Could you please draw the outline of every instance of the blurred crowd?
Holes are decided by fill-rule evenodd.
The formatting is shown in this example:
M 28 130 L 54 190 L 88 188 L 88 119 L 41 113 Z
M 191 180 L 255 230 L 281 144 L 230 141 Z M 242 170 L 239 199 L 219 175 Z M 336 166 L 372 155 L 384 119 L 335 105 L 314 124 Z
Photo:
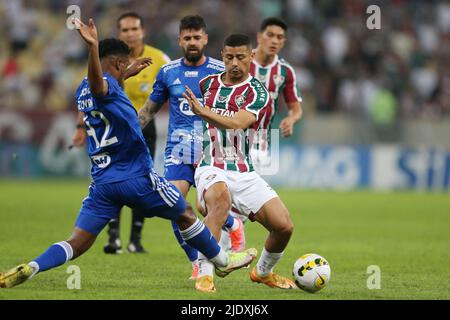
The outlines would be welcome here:
M 398 118 L 439 118 L 450 115 L 450 0 L 394 0 L 390 1 L 360 0 L 198 0 L 191 1 L 173 0 L 0 0 L 0 108 L 24 109 L 41 108 L 52 110 L 65 110 L 73 108 L 73 95 L 86 70 L 86 47 L 75 32 L 66 27 L 68 5 L 80 5 L 82 19 L 94 18 L 101 37 L 116 36 L 116 18 L 125 11 L 134 10 L 143 16 L 147 32 L 146 42 L 162 50 L 174 59 L 180 56 L 177 40 L 179 19 L 186 14 L 200 13 L 207 22 L 210 42 L 206 53 L 219 59 L 223 37 L 232 32 L 244 32 L 255 38 L 261 20 L 269 15 L 283 17 L 289 26 L 287 43 L 281 54 L 295 67 L 300 91 L 304 99 L 305 115 L 330 112 L 369 117 L 380 123 L 389 123 Z M 378 5 L 381 10 L 381 30 L 370 30 L 366 24 L 369 15 L 365 9 L 370 5 Z

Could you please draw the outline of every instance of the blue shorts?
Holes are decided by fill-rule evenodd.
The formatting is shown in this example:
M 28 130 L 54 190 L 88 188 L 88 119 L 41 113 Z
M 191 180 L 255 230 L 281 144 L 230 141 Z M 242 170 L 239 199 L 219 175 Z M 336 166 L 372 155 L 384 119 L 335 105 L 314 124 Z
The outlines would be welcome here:
M 93 181 L 89 188 L 89 194 L 83 201 L 81 210 L 74 226 L 96 235 L 103 229 L 110 220 L 116 218 L 122 207 L 125 206 L 142 210 L 147 218 L 155 216 L 170 220 L 175 220 L 185 211 L 186 203 L 177 188 L 165 179 L 157 175 L 154 170 L 147 176 L 143 176 L 119 182 L 96 185 Z
M 185 164 L 183 163 L 179 164 L 167 163 L 166 161 L 165 168 L 165 178 L 170 181 L 180 180 L 184 180 L 189 182 L 191 185 L 195 186 L 195 182 L 194 177 L 195 169 L 193 165 L 191 164 Z

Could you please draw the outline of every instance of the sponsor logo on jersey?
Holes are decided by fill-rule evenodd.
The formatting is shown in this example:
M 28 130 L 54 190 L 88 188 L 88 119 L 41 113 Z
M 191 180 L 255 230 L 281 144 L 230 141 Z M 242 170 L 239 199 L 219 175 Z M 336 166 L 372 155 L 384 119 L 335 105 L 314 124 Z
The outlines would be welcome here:
M 227 97 L 228 96 L 225 96 L 219 95 L 217 99 L 218 102 L 220 103 L 224 103 L 226 101 Z
M 184 76 L 187 77 L 198 77 L 198 71 L 185 71 Z
M 218 71 L 223 71 L 224 69 L 224 68 L 217 65 L 216 65 L 209 63 L 206 67 L 206 68 L 210 68 Z
M 187 100 L 183 98 L 179 98 L 179 108 L 182 114 L 189 116 L 193 116 L 195 115 L 192 111 Z
M 174 68 L 182 66 L 181 65 L 181 64 L 179 61 L 178 63 L 167 65 L 167 66 L 163 68 L 163 72 L 165 73 L 170 70 Z
M 229 117 L 233 117 L 235 115 L 236 111 L 229 110 L 225 109 L 217 108 L 211 108 L 211 112 L 212 111 L 222 116 Z
M 180 79 L 178 78 L 171 84 L 176 85 L 180 85 L 181 83 Z
M 91 157 L 93 163 L 100 168 L 105 168 L 110 165 L 111 161 L 111 157 L 106 153 L 102 153 L 102 154 L 95 155 Z

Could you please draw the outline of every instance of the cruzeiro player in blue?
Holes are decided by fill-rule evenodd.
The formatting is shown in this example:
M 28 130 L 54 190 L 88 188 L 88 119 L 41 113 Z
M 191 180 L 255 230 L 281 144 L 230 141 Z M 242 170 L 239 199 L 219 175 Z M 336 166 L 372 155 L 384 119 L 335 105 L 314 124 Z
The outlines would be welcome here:
M 98 42 L 96 27 L 91 19 L 87 25 L 75 18 L 74 22 L 81 36 L 89 46 L 88 75 L 82 82 L 76 93 L 78 109 L 84 113 L 84 122 L 88 136 L 88 149 L 92 164 L 91 172 L 93 180 L 89 188 L 89 194 L 84 200 L 71 237 L 66 241 L 62 241 L 54 244 L 38 257 L 27 264 L 22 264 L 4 273 L 0 273 L 0 287 L 8 288 L 20 284 L 38 273 L 54 268 L 80 256 L 90 248 L 99 233 L 111 219 L 116 217 L 122 206 L 143 209 L 148 217 L 156 216 L 174 221 L 178 225 L 183 240 L 213 260 L 217 268 L 229 272 L 250 264 L 255 255 L 248 252 L 236 253 L 226 253 L 212 236 L 208 228 L 194 215 L 186 207 L 185 201 L 177 189 L 163 178 L 158 176 L 153 169 L 153 163 L 143 137 L 137 114 L 123 90 L 123 78 L 130 73 L 128 57 L 130 50 L 124 42 L 116 39 L 106 39 Z M 139 67 L 135 66 L 138 72 L 151 62 L 144 59 Z
M 189 105 L 183 96 L 186 86 L 193 88 L 195 96 L 201 100 L 202 96 L 198 85 L 200 80 L 209 75 L 224 71 L 224 65 L 222 61 L 205 56 L 204 51 L 208 41 L 204 19 L 198 15 L 190 15 L 182 18 L 180 22 L 178 43 L 182 49 L 184 57 L 173 61 L 167 64 L 160 69 L 153 87 L 153 91 L 148 100 L 139 111 L 139 118 L 143 128 L 149 123 L 168 99 L 170 103 L 170 113 L 167 144 L 165 151 L 165 178 L 175 185 L 181 192 L 185 200 L 191 186 L 194 185 L 194 164 L 199 158 L 202 147 L 203 130 L 202 119 L 191 111 Z M 172 221 L 173 228 L 178 241 L 186 253 L 193 266 L 191 279 L 196 279 L 198 271 L 198 252 L 184 241 L 178 229 L 177 224 Z M 229 215 L 224 225 L 229 231 L 231 240 L 242 241 L 243 237 L 243 228 L 241 220 Z M 244 248 L 243 244 L 237 244 L 230 247 L 239 248 L 241 252 Z M 193 210 L 188 203 L 188 210 Z

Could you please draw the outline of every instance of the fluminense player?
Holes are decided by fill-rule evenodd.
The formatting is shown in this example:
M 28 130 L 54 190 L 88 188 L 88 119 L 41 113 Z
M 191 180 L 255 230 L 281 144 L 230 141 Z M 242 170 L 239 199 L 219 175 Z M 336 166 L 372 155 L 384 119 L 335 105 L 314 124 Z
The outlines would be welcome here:
M 198 100 L 193 92 L 187 87 L 185 96 L 193 112 L 204 120 L 204 138 L 202 155 L 195 173 L 198 198 L 208 213 L 204 221 L 216 239 L 220 239 L 221 229 L 232 204 L 252 221 L 259 221 L 269 232 L 262 253 L 256 267 L 251 272 L 250 277 L 252 281 L 273 287 L 287 289 L 295 288 L 294 281 L 273 272 L 273 268 L 282 256 L 294 229 L 288 210 L 277 194 L 254 170 L 248 154 L 253 131 L 258 129 L 266 112 L 270 112 L 271 99 L 268 91 L 260 81 L 249 74 L 253 54 L 249 36 L 234 33 L 226 38 L 223 45 L 222 56 L 227 71 L 219 74 L 208 76 L 200 81 L 200 88 L 203 95 L 203 106 Z M 199 273 L 195 286 L 198 291 L 211 292 L 216 291 L 213 279 L 214 266 L 203 254 L 199 254 Z M 227 275 L 216 270 L 216 274 L 222 277 Z
M 38 257 L 27 264 L 22 264 L 4 273 L 0 273 L 0 287 L 9 288 L 24 282 L 36 274 L 56 267 L 80 256 L 91 247 L 99 233 L 111 219 L 116 217 L 123 206 L 142 209 L 148 217 L 156 216 L 175 221 L 179 227 L 182 239 L 213 261 L 220 272 L 227 273 L 250 264 L 255 256 L 247 252 L 226 253 L 212 236 L 209 230 L 197 217 L 187 210 L 185 201 L 176 188 L 165 179 L 157 175 L 153 168 L 153 163 L 143 136 L 136 111 L 124 92 L 123 87 L 124 77 L 134 75 L 128 68 L 130 49 L 125 43 L 117 39 L 106 39 L 98 42 L 97 31 L 92 18 L 87 25 L 74 18 L 79 33 L 89 47 L 88 74 L 77 90 L 76 99 L 78 110 L 83 112 L 85 125 L 88 136 L 88 149 L 92 164 L 91 174 L 93 181 L 89 188 L 89 194 L 84 200 L 71 237 L 66 241 L 62 241 L 54 244 Z M 134 74 L 146 67 L 151 62 L 145 58 Z
M 285 44 L 286 40 L 287 25 L 280 19 L 276 17 L 269 17 L 262 21 L 257 37 L 258 46 L 254 50 L 254 55 L 250 69 L 250 74 L 262 82 L 269 92 L 272 100 L 270 107 L 270 112 L 267 112 L 261 122 L 261 130 L 260 134 L 256 135 L 250 148 L 251 160 L 256 171 L 262 175 L 273 174 L 273 169 L 278 167 L 271 162 L 275 160 L 270 157 L 271 134 L 272 123 L 277 112 L 281 96 L 282 96 L 289 111 L 288 116 L 281 120 L 279 128 L 283 137 L 288 137 L 293 134 L 294 124 L 300 120 L 302 116 L 302 108 L 301 104 L 302 100 L 297 88 L 295 72 L 291 65 L 284 59 L 278 56 Z M 232 210 L 236 217 L 245 222 L 245 216 L 239 215 L 237 209 L 233 207 Z
M 149 121 L 153 121 L 155 115 L 168 99 L 170 103 L 170 112 L 167 145 L 165 151 L 165 178 L 175 185 L 180 191 L 185 199 L 191 186 L 194 185 L 194 163 L 198 160 L 201 148 L 202 130 L 202 119 L 191 111 L 187 102 L 183 96 L 186 84 L 194 89 L 194 94 L 200 99 L 201 94 L 198 84 L 201 79 L 209 75 L 224 71 L 223 62 L 207 56 L 204 53 L 208 40 L 204 19 L 198 15 L 190 15 L 182 18 L 179 25 L 179 32 L 178 43 L 183 52 L 183 57 L 173 61 L 162 67 L 157 76 L 152 93 L 138 115 L 144 129 Z M 193 266 L 191 279 L 195 279 L 198 271 L 197 256 L 197 251 L 189 246 L 181 237 L 177 225 L 173 222 L 173 227 L 178 241 L 186 253 Z M 242 222 L 230 216 L 225 224 L 230 230 L 230 237 L 237 242 L 234 246 L 239 246 L 239 239 L 242 239 Z M 189 203 L 187 207 L 191 210 Z
M 286 60 L 278 56 L 286 41 L 287 26 L 281 19 L 274 17 L 270 17 L 262 21 L 259 32 L 257 34 L 257 41 L 258 45 L 254 51 L 254 57 L 251 64 L 250 70 L 250 74 L 262 82 L 270 93 L 272 101 L 270 106 L 271 110 L 262 121 L 263 128 L 267 130 L 267 134 L 262 134 L 258 136 L 263 139 L 253 142 L 251 150 L 251 156 L 256 171 L 263 175 L 264 168 L 268 168 L 270 165 L 270 131 L 275 114 L 277 113 L 280 98 L 282 95 L 289 111 L 288 116 L 283 119 L 280 123 L 281 134 L 285 137 L 292 136 L 294 124 L 299 121 L 302 115 L 302 109 L 301 105 L 302 99 L 299 94 L 296 81 L 295 71 Z

